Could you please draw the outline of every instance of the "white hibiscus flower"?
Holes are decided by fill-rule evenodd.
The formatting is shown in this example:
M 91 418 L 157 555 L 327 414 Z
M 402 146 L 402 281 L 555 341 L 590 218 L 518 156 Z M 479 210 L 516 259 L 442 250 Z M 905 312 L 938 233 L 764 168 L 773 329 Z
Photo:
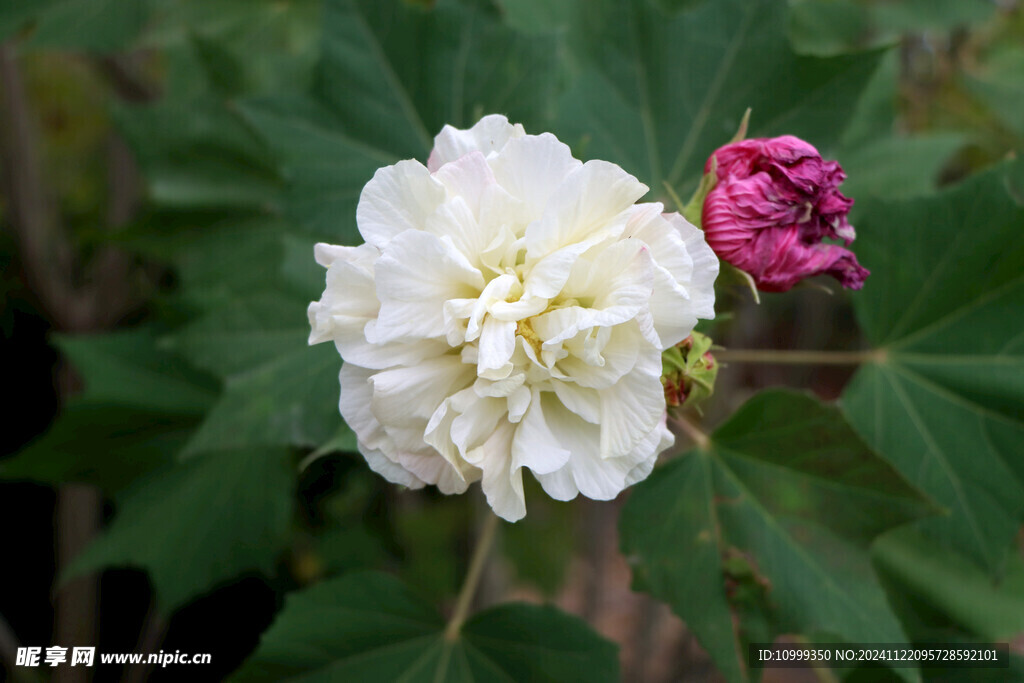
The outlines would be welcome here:
M 415 488 L 431 483 L 446 493 L 460 493 L 478 479 L 494 512 L 512 522 L 526 515 L 521 472 L 527 467 L 551 497 L 567 501 L 579 494 L 605 501 L 649 474 L 659 453 L 673 443 L 660 376 L 662 351 L 688 336 L 699 318 L 712 318 L 718 261 L 698 229 L 657 203 L 635 204 L 649 189 L 618 166 L 602 161 L 579 162 L 552 134 L 533 135 L 493 114 L 466 131 L 446 126 L 437 137 L 427 167 L 411 159 L 379 170 L 361 193 L 356 220 L 366 244 L 356 247 L 317 244 L 316 260 L 329 270 L 322 300 L 310 304 L 311 343 L 333 340 L 343 359 L 340 408 L 370 466 L 388 480 Z

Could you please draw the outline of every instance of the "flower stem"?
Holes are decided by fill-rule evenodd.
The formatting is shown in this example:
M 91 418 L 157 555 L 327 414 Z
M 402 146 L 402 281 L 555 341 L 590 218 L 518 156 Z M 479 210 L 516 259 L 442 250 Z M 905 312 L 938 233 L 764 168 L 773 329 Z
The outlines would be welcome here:
M 744 363 L 789 364 L 834 365 L 854 365 L 883 362 L 886 356 L 884 349 L 861 351 L 812 351 L 761 349 L 724 349 L 714 351 L 715 358 L 723 362 Z
M 675 415 L 673 421 L 693 441 L 698 448 L 703 449 L 707 449 L 711 442 L 710 436 L 706 433 L 688 417 L 684 415 Z
M 448 641 L 453 641 L 458 638 L 461 628 L 467 617 L 485 565 L 491 549 L 498 525 L 499 519 L 495 514 L 488 512 L 487 516 L 473 552 L 467 574 L 459 593 L 453 612 L 444 632 L 444 638 Z

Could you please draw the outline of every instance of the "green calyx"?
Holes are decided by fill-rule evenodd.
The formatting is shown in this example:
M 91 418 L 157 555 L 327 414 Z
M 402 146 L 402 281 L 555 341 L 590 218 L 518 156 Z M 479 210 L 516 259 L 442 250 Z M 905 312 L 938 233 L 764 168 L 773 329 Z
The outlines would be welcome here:
M 696 407 L 713 394 L 715 381 L 718 371 L 718 363 L 710 352 L 712 340 L 705 335 L 695 332 L 675 346 L 664 351 L 662 355 L 663 364 L 662 383 L 664 387 L 667 405 L 671 407 Z

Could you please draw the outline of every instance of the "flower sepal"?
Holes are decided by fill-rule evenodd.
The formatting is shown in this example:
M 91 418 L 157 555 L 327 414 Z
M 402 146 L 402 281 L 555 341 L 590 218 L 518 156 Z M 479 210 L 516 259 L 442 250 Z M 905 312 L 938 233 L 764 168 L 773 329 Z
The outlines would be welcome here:
M 663 368 L 662 383 L 665 390 L 666 403 L 669 408 L 678 408 L 695 407 L 699 412 L 699 405 L 713 394 L 719 365 L 710 351 L 713 343 L 709 337 L 696 331 L 680 342 L 662 353 Z
M 708 195 L 714 188 L 717 182 L 717 161 L 712 159 L 711 166 L 709 170 L 703 175 L 696 191 L 688 203 L 681 207 L 681 212 L 684 218 L 692 224 L 702 229 L 702 216 L 704 203 Z M 667 187 L 674 196 L 674 192 L 669 185 Z
M 708 195 L 714 188 L 718 181 L 718 174 L 717 159 L 712 156 L 708 170 L 704 173 L 696 190 L 688 203 L 684 205 L 680 201 L 671 186 L 666 183 L 666 188 L 679 206 L 680 212 L 690 223 L 702 229 L 702 216 L 704 204 Z M 736 143 L 745 139 L 752 110 L 748 107 L 744 114 L 736 132 L 728 144 Z
M 760 298 L 755 279 L 751 274 L 722 260 L 719 278 L 720 283 L 726 285 L 735 285 L 749 290 L 755 302 L 760 305 Z

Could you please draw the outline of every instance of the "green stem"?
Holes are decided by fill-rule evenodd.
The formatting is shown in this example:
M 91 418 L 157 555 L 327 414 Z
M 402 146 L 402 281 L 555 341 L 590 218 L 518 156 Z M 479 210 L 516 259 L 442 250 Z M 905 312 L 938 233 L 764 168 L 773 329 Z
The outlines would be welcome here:
M 714 352 L 715 358 L 722 362 L 746 363 L 783 364 L 838 365 L 854 365 L 884 362 L 886 354 L 883 349 L 863 351 L 820 351 L 776 350 L 722 349 Z
M 705 432 L 701 428 L 685 415 L 675 414 L 673 417 L 673 421 L 695 444 L 698 448 L 707 450 L 711 442 L 710 436 Z
M 499 519 L 495 514 L 489 512 L 486 518 L 471 559 L 467 574 L 459 593 L 453 612 L 444 632 L 444 638 L 449 641 L 453 641 L 458 638 L 461 628 L 467 617 L 495 537 Z

